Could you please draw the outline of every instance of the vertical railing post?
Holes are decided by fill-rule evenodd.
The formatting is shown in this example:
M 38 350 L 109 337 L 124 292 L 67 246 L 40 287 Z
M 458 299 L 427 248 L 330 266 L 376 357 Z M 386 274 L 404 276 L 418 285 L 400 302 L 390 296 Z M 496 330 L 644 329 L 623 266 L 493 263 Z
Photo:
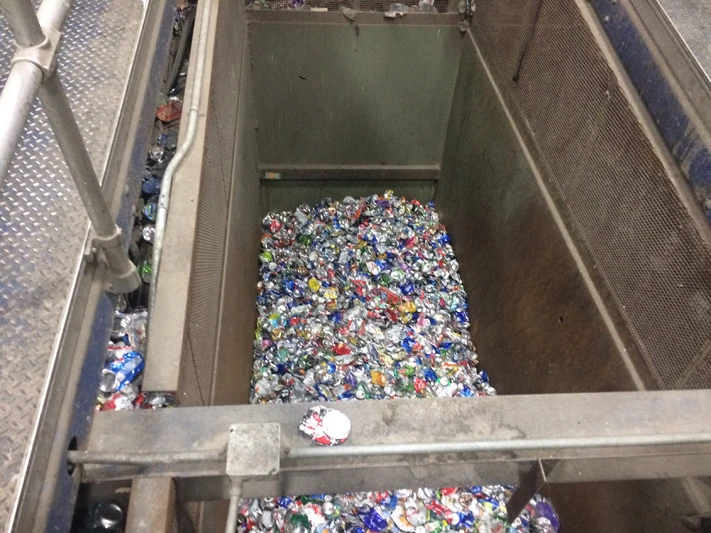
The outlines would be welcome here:
M 104 197 L 101 186 L 60 79 L 55 71 L 56 55 L 61 35 L 59 31 L 69 8 L 68 0 L 45 0 L 40 8 L 40 19 L 35 12 L 30 0 L 0 0 L 1 5 L 14 34 L 17 47 L 11 71 L 0 97 L 0 183 L 6 175 L 32 106 L 38 93 L 79 195 L 87 212 L 95 234 L 94 246 L 103 250 L 112 278 L 107 288 L 113 292 L 130 292 L 140 286 L 140 276 L 122 244 L 120 230 L 114 221 Z

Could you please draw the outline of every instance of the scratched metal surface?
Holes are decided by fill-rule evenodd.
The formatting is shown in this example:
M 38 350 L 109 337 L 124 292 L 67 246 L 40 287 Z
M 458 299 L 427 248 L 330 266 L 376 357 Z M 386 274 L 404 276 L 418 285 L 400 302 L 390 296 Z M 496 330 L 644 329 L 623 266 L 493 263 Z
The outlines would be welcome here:
M 21 476 L 26 448 L 31 435 L 54 343 L 71 290 L 88 221 L 44 113 L 36 102 L 9 173 L 0 188 L 0 371 L 0 530 L 6 529 L 18 480 Z M 99 172 L 103 166 L 121 101 L 142 18 L 143 4 L 140 0 L 75 0 L 71 13 L 65 24 L 58 69 L 95 166 Z M 0 14 L 0 88 L 9 73 L 13 47 L 6 21 Z
M 672 24 L 706 74 L 707 78 L 711 81 L 711 38 L 711 2 L 707 0 L 657 0 Z

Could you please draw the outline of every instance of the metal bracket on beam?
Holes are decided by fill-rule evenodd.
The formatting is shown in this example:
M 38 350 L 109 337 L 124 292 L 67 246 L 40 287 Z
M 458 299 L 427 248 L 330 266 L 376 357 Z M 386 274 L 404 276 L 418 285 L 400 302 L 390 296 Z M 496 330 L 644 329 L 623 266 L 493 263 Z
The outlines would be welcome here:
M 53 75 L 56 67 L 56 61 L 57 53 L 62 33 L 53 27 L 41 27 L 45 37 L 44 41 L 35 46 L 22 46 L 18 44 L 14 55 L 11 62 L 13 64 L 21 61 L 25 61 L 34 64 L 42 71 L 44 80 Z
M 94 235 L 91 241 L 91 258 L 96 259 L 99 250 L 103 250 L 105 255 L 113 260 L 109 263 L 110 273 L 105 283 L 105 290 L 110 293 L 116 294 L 132 292 L 141 285 L 141 280 L 140 276 L 135 266 L 128 258 L 122 244 L 121 239 L 122 232 L 118 226 L 114 226 L 115 230 L 112 236 L 104 237 Z
M 230 429 L 227 452 L 226 473 L 231 478 L 248 478 L 276 476 L 280 470 L 280 453 L 281 449 L 280 428 L 279 423 L 265 423 L 263 424 L 233 424 Z
M 510 499 L 506 506 L 508 516 L 510 523 L 514 521 L 525 507 L 533 496 L 537 493 L 547 484 L 548 477 L 559 461 L 548 461 L 544 464 L 539 458 L 534 465 L 520 476 L 520 481 L 516 490 Z
M 245 478 L 264 477 L 273 477 L 279 473 L 281 448 L 281 429 L 279 423 L 267 423 L 263 424 L 234 424 L 230 426 L 227 452 L 226 471 L 231 480 L 230 501 L 225 529 L 225 533 L 233 533 L 236 529 L 237 523 L 239 502 L 242 495 L 242 483 Z

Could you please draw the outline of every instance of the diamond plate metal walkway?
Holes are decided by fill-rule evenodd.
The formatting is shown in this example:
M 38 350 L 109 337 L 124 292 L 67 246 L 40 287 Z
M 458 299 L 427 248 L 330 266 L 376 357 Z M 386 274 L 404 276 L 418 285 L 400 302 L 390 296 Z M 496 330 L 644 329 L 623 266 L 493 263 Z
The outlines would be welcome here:
M 711 46 L 708 37 L 711 32 L 711 3 L 706 0 L 657 0 L 671 23 L 685 43 L 696 60 L 705 73 L 707 78 L 711 81 Z
M 47 371 L 77 271 L 88 220 L 44 113 L 36 102 L 9 174 L 0 188 L 0 365 L 0 526 L 2 532 L 7 528 L 18 482 L 21 477 L 26 449 L 32 433 Z M 140 0 L 74 0 L 72 10 L 64 28 L 58 68 L 96 170 L 102 170 L 124 93 L 127 76 L 141 25 L 144 7 Z M 6 22 L 0 14 L 0 89 L 7 77 L 14 49 Z

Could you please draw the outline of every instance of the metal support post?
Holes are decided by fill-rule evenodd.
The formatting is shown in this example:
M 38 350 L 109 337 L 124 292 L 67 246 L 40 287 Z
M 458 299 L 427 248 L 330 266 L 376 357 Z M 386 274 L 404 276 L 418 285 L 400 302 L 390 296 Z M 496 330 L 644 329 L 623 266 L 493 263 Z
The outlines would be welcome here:
M 102 189 L 62 85 L 55 71 L 56 56 L 61 35 L 59 30 L 69 9 L 69 2 L 61 0 L 46 0 L 40 8 L 39 19 L 30 0 L 2 0 L 2 7 L 12 28 L 17 45 L 12 68 L 5 88 L 0 95 L 0 116 L 4 117 L 0 129 L 0 180 L 6 175 L 30 111 L 38 92 L 70 172 L 96 234 L 93 245 L 102 249 L 113 278 L 107 288 L 113 292 L 130 292 L 140 286 L 140 277 L 135 266 L 127 256 L 120 239 L 120 230 L 114 222 L 103 195 Z
M 237 524 L 239 508 L 239 504 L 242 494 L 242 488 L 241 481 L 237 480 L 234 480 L 230 489 L 230 500 L 225 529 L 225 533 L 234 533 L 237 529 Z
M 12 28 L 14 35 L 16 44 L 20 47 L 31 47 L 39 45 L 45 40 L 45 36 L 31 2 L 24 0 L 3 0 L 2 5 L 3 10 Z
M 3 124 L 0 130 L 0 181 L 6 175 L 29 113 L 42 81 L 43 73 L 39 67 L 29 62 L 13 62 L 12 67 L 4 88 L 0 96 L 0 117 L 3 117 Z M 23 0 L 3 0 L 0 5 L 12 29 L 18 50 L 40 46 L 45 40 L 45 36 L 31 2 Z
M 96 234 L 94 242 L 95 246 L 102 249 L 113 276 L 108 289 L 113 292 L 130 292 L 140 286 L 140 278 L 135 266 L 130 260 L 121 242 L 121 231 L 114 222 L 104 198 L 102 190 L 68 100 L 57 74 L 46 79 L 40 90 L 40 98 L 46 109 L 46 113 L 66 162 Z
M 131 488 L 131 495 L 125 529 L 126 533 L 171 533 L 173 525 L 175 508 L 175 488 L 172 478 L 138 478 L 133 481 Z

